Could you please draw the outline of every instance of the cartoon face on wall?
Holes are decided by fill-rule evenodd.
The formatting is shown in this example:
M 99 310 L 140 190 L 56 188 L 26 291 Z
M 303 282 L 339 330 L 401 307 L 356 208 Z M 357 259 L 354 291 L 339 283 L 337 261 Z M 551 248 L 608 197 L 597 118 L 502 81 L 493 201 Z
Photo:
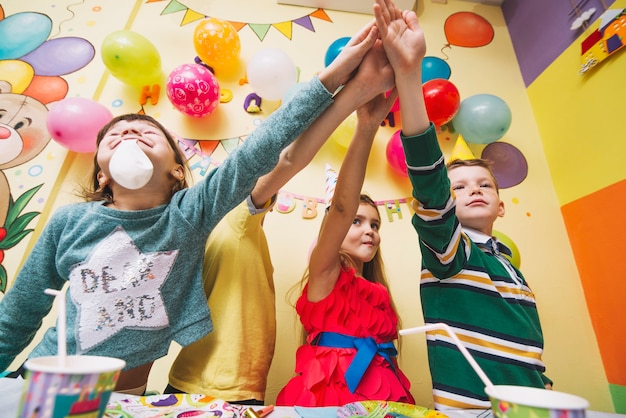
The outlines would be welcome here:
M 4 225 L 7 215 L 10 192 L 8 181 L 2 171 L 11 168 L 18 166 L 34 158 L 46 147 L 50 140 L 50 136 L 46 128 L 46 118 L 49 110 L 44 104 L 31 97 L 19 94 L 11 93 L 9 83 L 0 80 L 0 227 Z

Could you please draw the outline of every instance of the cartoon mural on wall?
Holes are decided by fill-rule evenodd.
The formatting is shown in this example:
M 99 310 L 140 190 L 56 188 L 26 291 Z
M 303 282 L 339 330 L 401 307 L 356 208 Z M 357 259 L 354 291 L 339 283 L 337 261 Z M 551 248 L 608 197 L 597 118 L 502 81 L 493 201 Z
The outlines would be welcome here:
M 599 19 L 599 28 L 595 30 L 587 37 L 583 41 L 581 45 L 581 57 L 582 63 L 579 72 L 582 75 L 592 68 L 596 66 L 613 54 L 623 48 L 626 44 L 625 40 L 626 36 L 626 9 L 608 9 L 603 13 Z
M 75 71 L 83 67 L 93 59 L 95 50 L 89 42 L 81 38 L 64 38 L 48 39 L 52 29 L 52 20 L 46 15 L 33 12 L 23 12 L 5 16 L 4 9 L 0 6 L 0 83 L 0 293 L 7 289 L 7 271 L 2 264 L 6 251 L 15 246 L 30 233 L 29 224 L 40 213 L 31 211 L 25 213 L 28 203 L 42 186 L 35 186 L 16 197 L 11 190 L 9 182 L 3 170 L 19 166 L 33 159 L 45 149 L 51 139 L 46 127 L 48 105 L 64 98 L 68 90 L 68 84 L 61 76 Z

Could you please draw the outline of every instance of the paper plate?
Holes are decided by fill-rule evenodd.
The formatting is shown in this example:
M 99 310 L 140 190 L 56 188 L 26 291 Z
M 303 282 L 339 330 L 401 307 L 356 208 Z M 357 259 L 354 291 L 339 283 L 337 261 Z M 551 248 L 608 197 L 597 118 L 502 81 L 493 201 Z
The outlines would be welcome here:
M 447 418 L 447 416 L 437 411 L 420 406 L 397 402 L 379 401 L 361 401 L 344 405 L 337 410 L 337 414 L 338 418 L 362 417 L 375 418 L 394 418 L 398 417 L 419 418 Z
M 140 418 L 144 417 L 157 418 L 161 417 L 174 418 L 183 418 L 192 417 L 196 418 L 207 417 L 233 418 L 235 414 L 233 406 L 222 400 L 212 397 L 204 395 L 184 394 L 167 394 L 161 395 L 134 397 L 107 403 L 108 404 L 104 414 L 104 418 Z

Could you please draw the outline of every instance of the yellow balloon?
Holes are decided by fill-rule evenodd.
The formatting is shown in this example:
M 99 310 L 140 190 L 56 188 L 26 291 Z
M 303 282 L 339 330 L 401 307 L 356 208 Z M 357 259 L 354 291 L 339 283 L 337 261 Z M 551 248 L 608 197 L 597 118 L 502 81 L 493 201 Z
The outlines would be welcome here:
M 512 265 L 519 269 L 521 264 L 521 256 L 518 248 L 514 242 L 508 236 L 501 232 L 494 230 L 493 229 L 492 233 L 494 237 L 495 237 L 512 251 L 512 256 L 510 257 L 504 254 L 503 255 L 508 258 Z
M 12 88 L 11 92 L 17 94 L 23 93 L 33 80 L 34 70 L 30 64 L 20 60 L 0 60 L 0 72 L 2 80 L 6 81 L 11 84 Z
M 101 53 L 104 64 L 110 71 L 112 75 L 124 83 L 133 86 L 142 87 L 146 85 L 158 84 L 162 83 L 163 75 L 160 56 L 156 48 L 148 39 L 141 35 L 129 30 L 121 30 L 110 33 L 103 41 Z
M 346 118 L 335 130 L 331 135 L 329 139 L 338 145 L 345 149 L 347 149 L 351 141 L 355 131 L 357 123 L 357 118 L 355 112 L 354 112 Z

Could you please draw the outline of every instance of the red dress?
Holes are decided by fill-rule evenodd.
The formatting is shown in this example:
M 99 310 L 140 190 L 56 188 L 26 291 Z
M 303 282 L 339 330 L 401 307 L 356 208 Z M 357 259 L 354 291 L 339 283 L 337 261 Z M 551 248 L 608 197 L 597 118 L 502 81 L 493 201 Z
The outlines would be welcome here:
M 311 345 L 323 332 L 337 333 L 359 338 L 366 337 L 373 337 L 377 344 L 387 343 L 397 339 L 397 317 L 391 306 L 389 294 L 386 288 L 380 283 L 373 283 L 355 275 L 354 269 L 342 270 L 332 292 L 324 299 L 318 302 L 308 302 L 306 286 L 295 307 L 307 334 L 307 344 L 302 346 L 297 350 L 295 371 L 297 375 L 291 379 L 278 395 L 276 405 L 319 407 L 324 406 L 339 406 L 362 400 L 385 400 L 415 404 L 414 400 L 409 391 L 410 383 L 407 377 L 399 370 L 395 357 L 390 358 L 393 365 L 381 355 L 375 355 L 353 394 L 349 389 L 344 375 L 357 351 L 355 348 L 342 348 L 317 345 Z

